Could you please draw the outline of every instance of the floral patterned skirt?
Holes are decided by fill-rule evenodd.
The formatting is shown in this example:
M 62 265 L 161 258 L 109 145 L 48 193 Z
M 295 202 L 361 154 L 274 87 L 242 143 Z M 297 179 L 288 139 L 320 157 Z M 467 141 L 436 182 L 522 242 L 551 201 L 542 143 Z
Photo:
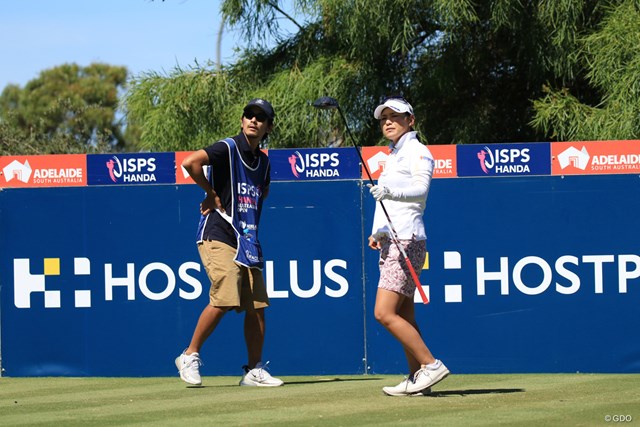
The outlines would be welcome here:
M 379 262 L 380 276 L 378 287 L 387 290 L 395 292 L 411 298 L 413 298 L 416 288 L 409 269 L 401 253 L 395 243 L 388 238 L 381 240 L 380 258 Z M 413 238 L 409 240 L 400 240 L 399 242 L 403 247 L 413 267 L 418 275 L 422 269 L 426 255 L 426 240 L 416 240 Z

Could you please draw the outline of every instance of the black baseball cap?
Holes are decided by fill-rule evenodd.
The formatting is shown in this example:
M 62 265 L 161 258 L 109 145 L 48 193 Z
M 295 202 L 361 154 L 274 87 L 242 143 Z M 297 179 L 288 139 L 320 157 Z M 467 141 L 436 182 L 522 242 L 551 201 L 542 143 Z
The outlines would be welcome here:
M 248 110 L 250 107 L 254 106 L 260 108 L 267 116 L 270 120 L 274 120 L 275 116 L 275 113 L 271 104 L 267 101 L 263 99 L 259 98 L 255 98 L 250 100 L 248 104 L 244 107 L 244 111 Z

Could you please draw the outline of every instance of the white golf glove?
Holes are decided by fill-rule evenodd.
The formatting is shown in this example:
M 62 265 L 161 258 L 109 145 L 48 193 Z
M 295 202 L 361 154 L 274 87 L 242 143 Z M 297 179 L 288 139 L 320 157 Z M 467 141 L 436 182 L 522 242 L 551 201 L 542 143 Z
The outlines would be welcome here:
M 368 187 L 371 194 L 376 201 L 380 201 L 382 200 L 391 198 L 391 192 L 388 187 L 383 186 L 367 184 Z

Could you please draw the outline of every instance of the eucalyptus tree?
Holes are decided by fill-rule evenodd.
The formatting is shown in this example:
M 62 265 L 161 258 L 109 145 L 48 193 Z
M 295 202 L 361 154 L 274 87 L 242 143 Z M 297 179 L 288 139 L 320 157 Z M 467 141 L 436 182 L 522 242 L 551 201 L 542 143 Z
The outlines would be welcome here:
M 92 151 L 123 148 L 126 144 L 126 135 L 135 135 L 132 128 L 127 132 L 121 119 L 117 115 L 119 98 L 125 87 L 128 70 L 124 67 L 95 63 L 85 67 L 74 64 L 66 64 L 42 71 L 37 78 L 31 80 L 22 88 L 16 85 L 7 85 L 0 96 L 0 138 L 2 154 L 36 154 Z
M 608 7 L 605 19 L 598 23 L 598 28 L 595 32 L 581 35 L 578 41 L 579 47 L 575 56 L 584 68 L 589 87 L 597 96 L 587 103 L 580 92 L 566 87 L 545 87 L 545 96 L 534 102 L 535 114 L 532 124 L 556 140 L 585 140 L 640 139 L 640 2 L 629 0 Z

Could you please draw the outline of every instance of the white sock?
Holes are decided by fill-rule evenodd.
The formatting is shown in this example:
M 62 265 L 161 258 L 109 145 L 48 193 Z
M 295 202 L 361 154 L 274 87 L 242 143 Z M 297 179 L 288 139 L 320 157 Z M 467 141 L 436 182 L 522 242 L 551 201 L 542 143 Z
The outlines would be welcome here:
M 437 359 L 436 360 L 434 363 L 426 365 L 426 368 L 432 370 L 438 369 L 440 367 L 441 363 L 441 361 Z

